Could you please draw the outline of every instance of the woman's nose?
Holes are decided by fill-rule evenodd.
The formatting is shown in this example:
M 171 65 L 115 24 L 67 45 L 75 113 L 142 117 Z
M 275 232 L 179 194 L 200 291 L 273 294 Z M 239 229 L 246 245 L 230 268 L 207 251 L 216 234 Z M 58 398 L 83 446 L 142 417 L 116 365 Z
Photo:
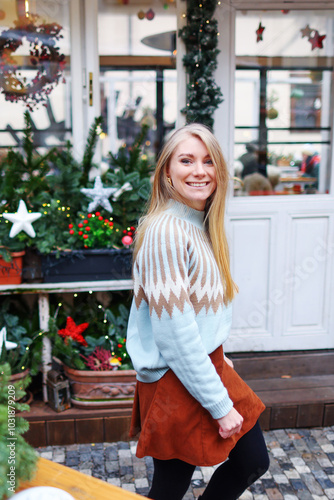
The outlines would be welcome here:
M 202 162 L 196 162 L 194 165 L 194 175 L 200 176 L 204 176 L 205 175 L 205 171 L 204 166 Z

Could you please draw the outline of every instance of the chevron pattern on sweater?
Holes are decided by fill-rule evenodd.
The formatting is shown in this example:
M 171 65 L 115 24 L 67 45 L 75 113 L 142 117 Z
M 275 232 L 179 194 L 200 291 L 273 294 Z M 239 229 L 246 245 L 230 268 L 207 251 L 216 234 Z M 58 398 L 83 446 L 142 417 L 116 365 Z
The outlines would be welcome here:
M 186 303 L 191 304 L 197 316 L 204 308 L 206 314 L 211 310 L 215 315 L 219 309 L 224 307 L 224 293 L 219 271 L 213 254 L 208 236 L 205 230 L 198 227 L 185 220 L 168 214 L 163 214 L 149 229 L 145 235 L 143 244 L 138 254 L 134 271 L 135 275 L 134 296 L 137 309 L 144 300 L 149 306 L 150 315 L 155 312 L 161 320 L 164 309 L 171 318 L 177 310 L 182 313 Z

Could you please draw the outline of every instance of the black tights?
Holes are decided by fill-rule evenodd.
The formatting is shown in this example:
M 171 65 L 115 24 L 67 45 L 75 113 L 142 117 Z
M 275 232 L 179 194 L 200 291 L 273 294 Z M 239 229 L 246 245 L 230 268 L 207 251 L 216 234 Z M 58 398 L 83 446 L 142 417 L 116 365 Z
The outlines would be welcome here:
M 267 471 L 269 466 L 269 458 L 262 432 L 258 423 L 240 439 L 230 453 L 228 460 L 223 463 L 216 469 L 205 490 L 201 498 L 203 500 L 235 500 L 253 483 Z M 185 494 L 189 486 L 195 467 L 192 465 L 177 459 L 165 460 L 154 459 L 154 473 L 152 485 L 148 498 L 156 500 L 181 500 Z

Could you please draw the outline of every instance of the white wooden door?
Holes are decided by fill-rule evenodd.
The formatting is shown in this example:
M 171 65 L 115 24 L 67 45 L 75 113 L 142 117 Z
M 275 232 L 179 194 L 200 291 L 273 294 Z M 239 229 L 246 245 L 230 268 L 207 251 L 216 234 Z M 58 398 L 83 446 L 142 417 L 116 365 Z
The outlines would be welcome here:
M 231 352 L 248 351 L 278 351 L 334 348 L 334 177 L 332 168 L 330 194 L 279 196 L 252 196 L 235 198 L 231 195 L 227 210 L 227 229 L 230 246 L 232 273 L 240 291 L 234 302 L 233 325 L 231 335 L 226 345 L 226 350 Z M 222 145 L 233 176 L 233 152 L 234 130 L 233 116 L 235 59 L 234 54 L 234 25 L 235 7 L 225 4 L 215 12 L 219 21 L 220 41 L 220 53 L 216 78 L 223 90 L 224 101 L 215 116 L 215 133 Z M 248 3 L 247 8 L 256 8 L 256 3 Z M 275 7 L 280 8 L 278 2 Z

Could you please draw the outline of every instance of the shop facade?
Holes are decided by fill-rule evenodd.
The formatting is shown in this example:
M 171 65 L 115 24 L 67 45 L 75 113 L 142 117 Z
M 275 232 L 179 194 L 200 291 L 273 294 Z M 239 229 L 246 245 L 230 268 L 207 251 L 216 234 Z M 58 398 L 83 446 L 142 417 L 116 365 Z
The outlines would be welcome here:
M 222 146 L 231 173 L 230 192 L 227 214 L 227 230 L 230 243 L 233 275 L 240 291 L 235 301 L 232 333 L 227 345 L 228 352 L 334 349 L 334 219 L 333 128 L 334 2 L 262 2 L 234 1 L 217 3 L 215 17 L 218 21 L 218 66 L 214 77 L 223 94 L 223 101 L 215 113 L 214 131 Z M 184 45 L 176 33 L 186 22 L 186 1 L 155 2 L 104 0 L 74 0 L 15 2 L 3 0 L 1 27 L 7 31 L 16 18 L 18 9 L 30 9 L 41 18 L 61 24 L 63 38 L 58 42 L 66 61 L 64 75 L 41 106 L 32 112 L 39 148 L 44 149 L 70 140 L 79 159 L 89 130 L 95 117 L 102 115 L 104 119 L 96 156 L 103 170 L 108 151 L 115 151 L 138 132 L 143 122 L 151 126 L 147 146 L 155 155 L 168 131 L 186 122 L 180 110 L 187 105 L 186 92 L 187 77 L 183 65 Z M 1 96 L 0 137 L 1 150 L 19 147 L 25 105 L 20 99 L 13 103 Z M 254 188 L 248 188 L 240 159 L 249 143 L 257 152 L 258 171 L 266 182 Z M 318 173 L 307 176 L 302 174 L 303 152 L 307 147 L 318 155 Z M 17 52 L 23 77 L 31 75 L 31 59 L 26 47 L 20 47 Z

